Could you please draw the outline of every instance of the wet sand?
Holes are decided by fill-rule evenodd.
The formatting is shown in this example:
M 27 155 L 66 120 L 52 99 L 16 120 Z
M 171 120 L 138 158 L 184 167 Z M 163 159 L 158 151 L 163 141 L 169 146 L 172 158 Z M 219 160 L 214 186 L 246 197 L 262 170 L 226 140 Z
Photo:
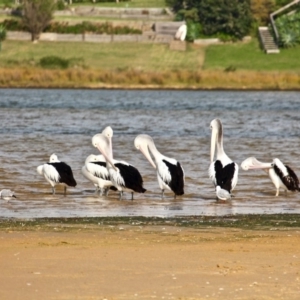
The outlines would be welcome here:
M 0 299 L 20 299 L 24 300 L 43 299 L 273 299 L 300 299 L 300 228 L 267 228 L 245 229 L 236 227 L 226 228 L 208 226 L 196 228 L 167 225 L 169 221 L 151 225 L 140 225 L 136 223 L 94 224 L 86 223 L 82 219 L 79 225 L 34 224 L 29 227 L 21 222 L 18 227 L 5 226 L 0 229 Z

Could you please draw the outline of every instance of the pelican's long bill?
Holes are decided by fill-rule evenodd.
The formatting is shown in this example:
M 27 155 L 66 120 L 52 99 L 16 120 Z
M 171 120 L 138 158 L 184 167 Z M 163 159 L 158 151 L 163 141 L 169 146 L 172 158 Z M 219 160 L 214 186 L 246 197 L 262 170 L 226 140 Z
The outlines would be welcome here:
M 156 165 L 152 159 L 152 158 L 149 152 L 148 147 L 147 145 L 141 145 L 139 149 L 147 159 L 153 167 L 155 169 L 157 168 Z
M 155 169 L 157 168 L 150 154 L 148 147 L 148 142 L 151 141 L 153 142 L 151 137 L 150 136 L 141 134 L 142 135 L 137 136 L 134 141 L 134 144 L 137 149 L 141 151 L 142 155 L 143 154 L 153 167 Z
M 114 164 L 113 162 L 113 158 L 110 143 L 109 138 L 107 137 L 103 134 L 96 134 L 92 139 L 92 143 L 102 154 L 105 158 L 105 159 L 117 172 L 117 169 Z
M 268 169 L 272 167 L 272 163 L 264 163 L 259 161 L 254 157 L 249 157 L 241 163 L 241 166 L 243 170 L 256 169 Z

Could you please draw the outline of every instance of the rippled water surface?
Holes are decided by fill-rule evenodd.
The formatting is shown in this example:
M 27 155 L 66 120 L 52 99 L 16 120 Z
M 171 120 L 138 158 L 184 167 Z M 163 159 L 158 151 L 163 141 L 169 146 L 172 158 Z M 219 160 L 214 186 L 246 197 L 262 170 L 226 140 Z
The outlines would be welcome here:
M 300 92 L 252 92 L 208 91 L 137 91 L 115 90 L 69 90 L 27 89 L 1 89 L 0 94 L 0 139 L 0 189 L 9 188 L 15 191 L 17 199 L 7 202 L 0 199 L 0 217 L 33 218 L 38 217 L 133 216 L 158 216 L 167 217 L 183 215 L 212 215 L 274 213 L 300 213 L 300 193 L 281 193 L 279 197 L 275 197 L 275 187 L 263 171 L 244 171 L 240 169 L 238 184 L 234 192 L 234 198 L 226 203 L 217 202 L 212 182 L 208 177 L 210 142 L 210 121 L 217 117 L 222 120 L 224 127 L 224 148 L 229 157 L 239 164 L 249 156 L 255 156 L 259 160 L 268 162 L 277 157 L 294 169 L 300 175 Z M 135 201 L 130 201 L 130 194 L 125 194 L 123 201 L 119 201 L 117 193 L 111 192 L 108 198 L 95 196 L 94 186 L 82 176 L 81 169 L 87 156 L 92 153 L 99 154 L 98 150 L 92 147 L 91 140 L 93 135 L 102 131 L 108 124 L 114 129 L 113 146 L 115 159 L 127 161 L 139 169 L 144 179 L 144 185 L 147 190 L 146 194 L 135 194 Z M 161 200 L 155 172 L 149 163 L 140 152 L 135 149 L 133 143 L 135 136 L 143 132 L 152 136 L 159 151 L 165 155 L 179 160 L 184 168 L 186 175 L 185 195 L 174 200 L 172 193 L 166 193 L 166 198 Z M 36 171 L 37 166 L 48 161 L 51 153 L 56 153 L 61 161 L 68 163 L 72 168 L 78 184 L 76 188 L 69 188 L 67 196 L 63 197 L 63 187 L 57 186 L 57 195 L 51 195 L 50 185 Z

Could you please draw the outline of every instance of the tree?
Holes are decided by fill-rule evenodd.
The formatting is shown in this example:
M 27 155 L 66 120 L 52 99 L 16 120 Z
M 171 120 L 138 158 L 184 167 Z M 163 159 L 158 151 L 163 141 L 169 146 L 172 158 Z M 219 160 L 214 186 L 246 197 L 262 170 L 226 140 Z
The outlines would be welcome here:
M 6 36 L 6 27 L 5 29 L 4 25 L 0 24 L 0 50 L 1 52 L 2 41 L 5 40 Z
M 219 34 L 221 33 L 227 35 L 240 39 L 249 33 L 251 28 L 252 22 L 252 17 L 251 13 L 250 0 L 208 0 L 206 1 L 198 1 L 200 2 L 197 8 L 198 8 L 199 18 L 202 24 L 203 33 L 208 35 Z
M 25 27 L 31 34 L 31 39 L 33 42 L 38 40 L 41 33 L 50 23 L 53 18 L 53 13 L 56 7 L 54 0 L 23 0 L 23 9 L 22 22 Z
M 173 0 L 166 0 L 168 5 L 171 5 L 173 10 L 179 15 L 185 19 L 189 16 L 192 17 L 191 13 L 195 10 L 197 11 L 197 18 L 193 17 L 194 18 L 189 20 L 194 23 L 200 23 L 203 34 L 208 36 L 215 35 L 225 35 L 240 39 L 242 37 L 250 32 L 252 23 L 250 0 Z

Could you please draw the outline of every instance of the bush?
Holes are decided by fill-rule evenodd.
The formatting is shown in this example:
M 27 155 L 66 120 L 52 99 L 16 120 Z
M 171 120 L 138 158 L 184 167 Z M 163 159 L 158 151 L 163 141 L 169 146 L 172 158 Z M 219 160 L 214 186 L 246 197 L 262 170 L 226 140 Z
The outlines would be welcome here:
M 250 0 L 184 0 L 167 0 L 167 4 L 172 5 L 173 10 L 177 13 L 177 19 L 185 19 L 187 22 L 189 18 L 196 23 L 200 22 L 203 35 L 210 36 L 221 34 L 229 35 L 237 39 L 241 39 L 251 31 L 253 19 L 252 18 L 250 6 Z
M 98 23 L 86 22 L 86 21 L 81 23 L 73 25 L 69 25 L 67 22 L 63 23 L 59 22 L 54 22 L 49 25 L 45 30 L 45 32 L 67 33 L 78 34 L 87 33 L 87 32 L 99 34 L 141 34 L 142 32 L 143 31 L 137 29 L 131 28 L 127 26 L 118 26 L 114 27 L 112 24 L 107 22 L 103 23 Z
M 57 68 L 60 69 L 64 69 L 68 68 L 70 64 L 69 60 L 65 59 L 55 56 L 48 56 L 40 59 L 40 66 L 44 68 L 48 68 L 53 69 Z
M 295 46 L 295 45 L 300 43 L 300 11 L 297 12 L 292 14 L 286 14 L 279 17 L 275 20 L 275 23 L 278 31 L 279 37 L 279 45 L 286 48 Z

